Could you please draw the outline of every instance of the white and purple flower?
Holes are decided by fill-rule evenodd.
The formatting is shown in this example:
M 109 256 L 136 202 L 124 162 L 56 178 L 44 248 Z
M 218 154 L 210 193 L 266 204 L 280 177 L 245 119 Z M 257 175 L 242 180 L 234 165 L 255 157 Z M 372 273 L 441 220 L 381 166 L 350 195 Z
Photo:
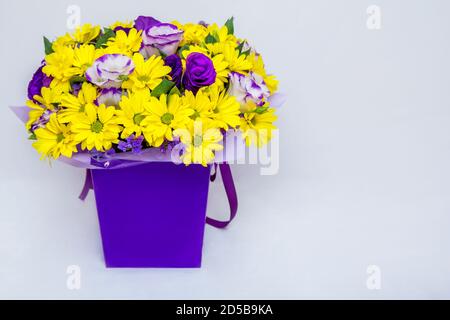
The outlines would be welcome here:
M 93 64 L 86 72 L 86 79 L 90 82 L 102 88 L 120 88 L 121 84 L 126 78 L 129 75 L 134 71 L 135 66 L 132 60 L 128 57 L 124 55 L 118 54 L 106 54 L 96 60 Z
M 99 105 L 104 104 L 107 106 L 111 106 L 118 107 L 122 96 L 122 90 L 117 88 L 105 88 L 101 90 L 100 94 L 97 99 L 97 102 Z
M 264 81 L 263 77 L 251 71 L 247 76 L 233 71 L 230 75 L 230 83 L 229 94 L 236 97 L 237 101 L 241 104 L 241 109 L 245 108 L 247 102 L 252 101 L 259 106 L 264 104 L 265 100 L 270 96 L 270 92 Z
M 168 56 L 175 53 L 183 37 L 183 31 L 179 29 L 175 25 L 168 23 L 163 23 L 151 17 L 139 17 L 135 23 L 137 29 L 143 30 L 142 35 L 143 41 L 140 53 L 147 58 L 153 55 L 162 55 Z

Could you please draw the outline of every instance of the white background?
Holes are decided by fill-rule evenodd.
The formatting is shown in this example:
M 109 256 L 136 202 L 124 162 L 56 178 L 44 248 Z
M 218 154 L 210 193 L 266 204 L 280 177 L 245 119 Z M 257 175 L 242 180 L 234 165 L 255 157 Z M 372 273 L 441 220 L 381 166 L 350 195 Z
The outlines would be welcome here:
M 367 0 L 251 1 L 144 1 L 138 0 L 116 1 L 49 1 L 1 0 L 0 15 L 1 70 L 0 120 L 1 153 L 0 166 L 0 298 L 276 298 L 450 298 L 450 45 L 450 3 L 446 1 Z M 43 55 L 42 34 L 52 38 L 66 32 L 67 8 L 71 3 L 81 7 L 82 21 L 106 25 L 118 20 L 132 19 L 139 14 L 152 15 L 162 20 L 223 22 L 230 16 L 235 15 L 237 35 L 251 40 L 264 57 L 269 70 L 277 75 L 289 100 L 278 113 L 281 138 L 281 164 L 278 176 L 260 176 L 258 166 L 233 166 L 241 204 L 237 218 L 227 231 L 206 228 L 203 268 L 191 270 L 155 269 L 105 269 L 93 194 L 83 204 L 77 197 L 83 182 L 83 171 L 55 162 L 50 166 L 40 159 L 32 148 L 22 125 L 8 109 L 8 105 L 24 105 L 27 84 Z M 211 186 L 208 213 L 215 217 L 228 210 L 221 184 Z M 382 30 L 368 30 L 366 8 L 372 4 L 380 5 L 382 15 Z M 67 290 L 66 267 L 77 264 L 81 269 L 81 290 Z M 381 290 L 370 290 L 366 287 L 367 269 L 372 264 L 381 268 Z

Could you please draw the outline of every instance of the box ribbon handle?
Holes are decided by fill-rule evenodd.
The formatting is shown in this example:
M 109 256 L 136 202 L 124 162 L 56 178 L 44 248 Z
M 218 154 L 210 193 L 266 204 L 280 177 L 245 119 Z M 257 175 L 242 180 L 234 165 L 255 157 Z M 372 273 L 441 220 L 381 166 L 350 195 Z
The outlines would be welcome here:
M 217 167 L 221 168 L 220 169 L 221 175 L 226 193 L 228 200 L 230 208 L 230 217 L 228 220 L 224 221 L 217 220 L 206 216 L 206 223 L 216 228 L 220 228 L 221 229 L 227 227 L 236 216 L 238 206 L 238 202 L 237 195 L 233 179 L 230 166 L 226 163 L 222 163 L 220 164 L 214 164 L 214 172 L 212 176 L 211 174 L 210 181 L 215 181 L 217 173 Z M 85 182 L 82 190 L 78 198 L 83 201 L 85 200 L 90 190 L 93 189 L 91 170 L 87 168 L 86 173 Z

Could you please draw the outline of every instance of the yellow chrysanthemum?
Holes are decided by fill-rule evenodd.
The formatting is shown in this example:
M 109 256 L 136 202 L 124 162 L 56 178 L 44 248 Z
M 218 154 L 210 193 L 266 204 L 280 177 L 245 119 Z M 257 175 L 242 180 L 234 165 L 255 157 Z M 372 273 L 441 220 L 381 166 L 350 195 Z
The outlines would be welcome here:
M 69 126 L 67 126 L 58 122 L 56 114 L 54 112 L 50 117 L 48 122 L 44 128 L 39 128 L 34 131 L 37 141 L 33 142 L 33 146 L 42 156 L 42 158 L 47 157 L 52 157 L 56 160 L 61 155 L 70 158 L 73 153 L 77 151 L 76 147 L 77 143 L 73 139 Z
M 271 93 L 272 94 L 274 94 L 278 89 L 278 81 L 274 75 L 268 75 L 265 69 L 265 66 L 261 55 L 257 55 L 256 53 L 251 53 L 248 58 L 248 60 L 252 61 L 253 66 L 252 67 L 252 71 L 262 76 L 266 85 Z
M 246 112 L 241 120 L 240 129 L 243 139 L 245 139 L 247 147 L 255 143 L 259 147 L 260 147 L 266 144 L 271 138 L 272 134 L 272 130 L 277 128 L 273 124 L 277 118 L 274 112 L 276 111 L 272 108 L 268 108 L 264 113 L 258 113 L 254 111 Z
M 124 139 L 128 137 L 134 133 L 137 138 L 141 135 L 144 128 L 146 128 L 142 124 L 146 118 L 149 113 L 147 110 L 149 108 L 150 100 L 150 95 L 148 90 L 142 90 L 131 93 L 127 96 L 123 96 L 119 104 L 120 108 L 117 112 L 117 122 L 122 125 L 124 128 L 121 134 L 121 138 Z
M 76 42 L 73 38 L 69 33 L 66 33 L 66 34 L 57 38 L 52 44 L 52 48 L 54 51 L 58 51 L 59 50 L 63 47 L 69 47 L 73 48 L 76 46 Z
M 93 63 L 97 57 L 96 56 L 96 51 L 95 46 L 91 45 L 82 45 L 74 49 L 74 60 L 73 65 L 78 69 L 77 72 L 78 75 L 83 75 L 86 71 Z
M 237 48 L 237 44 L 238 40 L 235 36 L 229 33 L 227 27 L 223 25 L 220 29 L 217 24 L 213 24 L 208 26 L 208 32 L 216 38 L 217 42 L 206 44 L 206 46 L 210 52 L 214 55 L 224 53 L 227 47 Z
M 164 65 L 164 62 L 160 56 L 152 56 L 146 61 L 144 61 L 144 57 L 141 54 L 137 53 L 133 57 L 133 61 L 135 65 L 135 69 L 131 75 L 129 75 L 128 80 L 123 83 L 123 88 L 128 89 L 136 90 L 140 90 L 148 88 L 151 90 L 155 89 L 162 81 L 162 78 L 169 74 L 172 68 Z
M 75 118 L 77 119 L 72 122 L 71 129 L 74 135 L 74 139 L 77 143 L 81 143 L 81 148 L 91 150 L 94 148 L 98 151 L 104 151 L 108 150 L 112 147 L 112 143 L 118 143 L 118 138 L 121 128 L 117 123 L 116 114 L 115 116 L 116 111 L 114 107 L 107 107 L 103 104 L 98 107 L 88 103 L 85 108 L 85 112 Z
M 109 28 L 113 30 L 117 28 L 117 27 L 128 28 L 132 28 L 134 24 L 133 21 L 125 21 L 127 22 L 116 21 L 115 23 L 109 26 Z
M 178 29 L 182 30 L 184 31 L 183 35 L 183 39 L 179 46 L 182 46 L 188 44 L 198 44 L 203 43 L 204 40 L 208 33 L 208 31 L 206 27 L 202 25 L 198 24 L 189 23 L 185 24 L 181 24 L 177 21 L 173 21 L 172 24 L 176 25 Z
M 85 44 L 90 42 L 96 38 L 97 38 L 100 33 L 101 28 L 99 27 L 101 26 L 92 26 L 92 25 L 88 23 L 81 26 L 77 27 L 74 33 L 73 34 L 73 38 L 74 38 L 76 42 Z
M 131 28 L 127 35 L 124 30 L 120 30 L 116 32 L 116 37 L 110 38 L 107 44 L 109 51 L 126 55 L 131 56 L 135 53 L 139 51 L 141 45 L 142 39 L 141 35 L 142 31 L 138 31 L 134 28 Z
M 33 99 L 36 101 L 29 100 L 25 103 L 30 109 L 28 114 L 29 118 L 26 124 L 27 131 L 29 130 L 34 122 L 35 122 L 43 115 L 46 110 L 54 110 L 56 105 L 60 104 L 61 98 L 61 92 L 60 88 L 53 88 L 41 87 L 41 95 L 34 95 Z
M 224 55 L 224 59 L 228 64 L 228 69 L 231 71 L 242 73 L 244 74 L 249 71 L 252 67 L 252 62 L 244 55 L 240 55 L 238 50 L 234 47 L 230 45 L 226 45 L 224 48 L 223 55 Z
M 205 91 L 209 96 L 213 107 L 212 112 L 212 118 L 217 126 L 226 130 L 230 127 L 234 128 L 238 126 L 240 122 L 240 105 L 236 98 L 227 94 L 225 90 L 223 90 L 217 86 L 213 85 L 205 89 Z
M 58 120 L 63 123 L 67 123 L 73 120 L 77 116 L 85 112 L 85 107 L 89 104 L 93 104 L 97 97 L 97 88 L 88 82 L 84 82 L 77 96 L 72 94 L 68 93 L 63 94 L 61 98 L 61 106 L 64 108 L 58 112 Z
M 51 83 L 51 87 L 59 87 L 65 92 L 69 91 L 70 87 L 69 80 L 75 75 L 79 72 L 78 68 L 73 67 L 74 61 L 74 49 L 67 47 L 61 47 L 60 49 L 50 54 L 45 57 L 46 64 L 42 70 L 45 74 L 54 78 Z
M 210 121 L 195 120 L 187 129 L 176 129 L 174 132 L 174 136 L 178 136 L 185 147 L 181 156 L 181 158 L 184 164 L 188 165 L 192 163 L 201 164 L 205 167 L 215 159 L 215 151 L 219 151 L 223 149 L 223 145 L 219 143 L 223 140 L 223 136 L 219 129 L 211 125 Z
M 204 94 L 203 90 L 199 90 L 194 96 L 193 92 L 185 90 L 185 95 L 181 98 L 184 100 L 185 104 L 189 106 L 194 111 L 191 117 L 194 120 L 200 119 L 201 120 L 206 120 L 212 118 L 212 110 L 213 106 L 210 99 L 208 95 Z
M 150 98 L 150 102 L 147 108 L 149 115 L 140 123 L 147 128 L 144 131 L 144 135 L 146 139 L 153 147 L 160 147 L 164 140 L 165 139 L 172 141 L 173 137 L 172 133 L 174 129 L 181 128 L 185 128 L 191 121 L 190 117 L 194 112 L 192 108 L 191 110 L 180 97 L 175 94 L 169 96 L 162 94 L 159 99 L 152 97 Z

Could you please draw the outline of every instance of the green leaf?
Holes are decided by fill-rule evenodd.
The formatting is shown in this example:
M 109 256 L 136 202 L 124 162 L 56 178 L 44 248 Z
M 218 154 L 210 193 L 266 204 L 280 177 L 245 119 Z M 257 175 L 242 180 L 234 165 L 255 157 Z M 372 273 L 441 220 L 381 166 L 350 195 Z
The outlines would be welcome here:
M 169 92 L 175 85 L 175 83 L 169 80 L 165 79 L 163 79 L 161 83 L 151 92 L 151 96 L 159 98 L 162 94 L 165 94 Z
M 98 38 L 95 44 L 96 49 L 100 48 L 105 45 L 110 38 L 115 36 L 115 32 L 112 29 L 106 28 L 103 31 L 103 32 Z
M 228 34 L 229 34 L 233 35 L 234 33 L 234 17 L 229 18 L 226 22 L 225 25 L 226 26 L 228 30 Z
M 170 90 L 169 95 L 176 94 L 179 96 L 181 96 L 181 93 L 177 86 L 175 86 Z
M 254 110 L 255 113 L 260 114 L 261 114 L 267 111 L 269 107 L 269 104 L 265 104 L 265 105 L 258 107 Z
M 214 36 L 212 34 L 208 34 L 208 35 L 205 39 L 205 43 L 207 44 L 211 44 L 219 42 L 218 41 L 218 39 Z
M 31 133 L 29 137 L 27 138 L 30 140 L 37 140 L 37 138 L 35 134 L 36 133 Z
M 181 47 L 178 49 L 178 54 L 182 59 L 183 57 L 182 55 L 183 51 L 188 50 L 189 50 L 190 46 L 189 45 L 185 45 Z
M 119 74 L 118 79 L 122 81 L 126 81 L 130 78 L 129 77 L 128 75 L 120 75 Z
M 82 76 L 77 76 L 77 75 L 70 78 L 70 84 L 84 82 L 86 81 L 86 78 Z
M 45 54 L 48 55 L 54 52 L 53 48 L 52 47 L 52 42 L 48 40 L 49 39 L 44 36 L 43 38 L 44 44 Z

